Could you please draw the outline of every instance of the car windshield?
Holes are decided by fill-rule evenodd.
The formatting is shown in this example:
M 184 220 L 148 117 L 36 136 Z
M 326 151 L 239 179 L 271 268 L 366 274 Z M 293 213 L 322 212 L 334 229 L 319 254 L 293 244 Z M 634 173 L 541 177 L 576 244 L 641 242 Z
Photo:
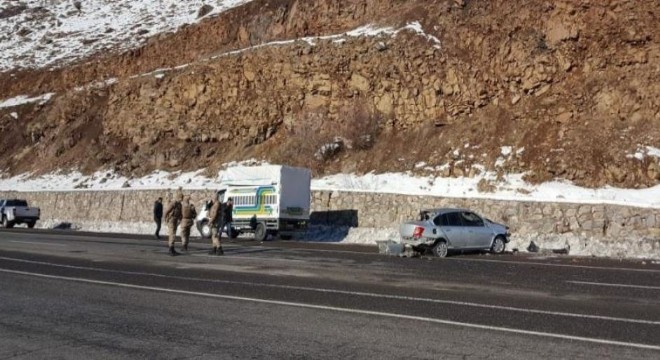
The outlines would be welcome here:
M 8 200 L 6 206 L 23 206 L 27 207 L 27 201 L 23 200 Z

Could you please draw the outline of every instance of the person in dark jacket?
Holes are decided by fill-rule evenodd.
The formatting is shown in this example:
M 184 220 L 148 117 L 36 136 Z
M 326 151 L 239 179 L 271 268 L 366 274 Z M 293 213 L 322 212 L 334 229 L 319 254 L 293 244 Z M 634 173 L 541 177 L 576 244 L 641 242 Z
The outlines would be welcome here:
M 230 196 L 227 200 L 227 202 L 221 205 L 221 221 L 218 232 L 220 236 L 222 232 L 226 227 L 226 233 L 228 238 L 231 238 L 231 233 L 233 218 L 233 200 Z
M 156 224 L 156 228 L 155 235 L 156 239 L 160 239 L 160 237 L 159 233 L 161 228 L 161 224 L 163 215 L 163 210 L 162 197 L 159 197 L 155 202 L 154 204 L 153 211 L 154 220 Z

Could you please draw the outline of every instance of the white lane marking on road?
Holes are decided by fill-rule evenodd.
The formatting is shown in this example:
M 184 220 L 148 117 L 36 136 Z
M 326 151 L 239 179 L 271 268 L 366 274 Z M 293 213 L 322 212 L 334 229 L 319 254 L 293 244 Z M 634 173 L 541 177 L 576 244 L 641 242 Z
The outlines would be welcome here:
M 490 260 L 484 259 L 446 258 L 442 261 L 467 261 L 478 262 L 507 263 L 529 265 L 539 266 L 562 267 L 574 268 L 595 269 L 599 270 L 622 271 L 643 272 L 660 273 L 660 269 L 643 269 L 631 268 L 613 267 L 595 266 L 581 265 L 559 264 L 546 263 L 532 262 L 526 262 L 506 260 Z
M 247 286 L 276 288 L 280 289 L 326 293 L 358 296 L 410 301 L 432 303 L 493 309 L 527 313 L 569 317 L 633 323 L 651 325 L 660 325 L 660 321 L 636 319 L 573 313 L 521 308 L 459 301 L 405 296 L 351 291 L 331 289 L 261 283 L 198 278 L 166 275 L 155 273 L 150 273 L 105 269 L 89 267 L 57 264 L 53 263 L 29 260 L 4 257 L 0 257 L 0 259 L 5 260 L 81 270 L 112 273 L 127 275 L 135 275 L 156 277 L 189 281 L 209 282 L 212 283 Z
M 565 281 L 569 283 L 570 283 L 586 285 L 599 286 L 610 287 L 633 288 L 643 289 L 660 290 L 660 286 L 649 286 L 639 285 L 623 284 L 601 283 L 596 282 L 576 281 Z
M 69 245 L 64 244 L 50 243 L 46 242 L 28 241 L 21 241 L 15 240 L 11 240 L 8 242 L 16 243 L 36 245 L 56 246 L 65 247 Z
M 645 344 L 576 336 L 554 333 L 527 330 L 470 323 L 400 314 L 366 310 L 328 306 L 273 300 L 207 293 L 131 284 L 87 279 L 74 277 L 68 277 L 12 270 L 0 269 L 0 272 L 54 279 L 134 289 L 154 291 L 177 294 L 199 296 L 220 299 L 233 300 L 303 308 L 365 315 L 369 315 L 418 321 L 486 330 L 554 338 L 569 340 L 620 346 L 660 351 L 660 346 Z

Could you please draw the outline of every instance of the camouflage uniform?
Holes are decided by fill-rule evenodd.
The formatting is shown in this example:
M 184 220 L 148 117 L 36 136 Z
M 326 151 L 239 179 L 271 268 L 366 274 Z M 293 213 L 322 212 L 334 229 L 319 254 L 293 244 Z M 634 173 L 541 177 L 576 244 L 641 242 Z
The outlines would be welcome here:
M 182 219 L 182 208 L 181 197 L 177 195 L 175 201 L 171 201 L 169 202 L 165 212 L 165 220 L 168 225 L 169 234 L 168 243 L 169 251 L 172 256 L 177 254 L 174 248 L 174 244 L 176 237 L 176 232 L 179 225 Z
M 190 203 L 190 198 L 186 197 L 183 202 L 182 207 L 181 233 L 182 244 L 184 252 L 188 250 L 188 245 L 190 237 L 190 232 L 197 214 L 194 205 Z
M 223 255 L 224 253 L 220 241 L 220 231 L 219 226 L 221 221 L 220 202 L 218 199 L 213 199 L 211 207 L 209 211 L 209 225 L 211 229 L 211 235 L 213 247 L 209 253 L 215 255 Z

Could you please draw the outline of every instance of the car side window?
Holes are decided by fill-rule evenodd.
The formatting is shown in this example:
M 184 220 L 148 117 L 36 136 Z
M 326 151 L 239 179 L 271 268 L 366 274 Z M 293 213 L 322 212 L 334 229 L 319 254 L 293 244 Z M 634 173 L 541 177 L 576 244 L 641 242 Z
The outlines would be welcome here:
M 461 214 L 464 225 L 467 226 L 473 227 L 484 226 L 483 220 L 480 217 L 473 213 L 469 212 L 462 212 Z
M 440 221 L 443 227 L 444 226 L 462 226 L 461 220 L 459 214 L 455 212 L 451 212 L 453 213 L 448 213 L 441 215 L 441 219 Z
M 433 220 L 434 225 L 439 226 L 447 226 L 446 217 L 445 215 L 438 215 L 440 216 L 436 216 Z

